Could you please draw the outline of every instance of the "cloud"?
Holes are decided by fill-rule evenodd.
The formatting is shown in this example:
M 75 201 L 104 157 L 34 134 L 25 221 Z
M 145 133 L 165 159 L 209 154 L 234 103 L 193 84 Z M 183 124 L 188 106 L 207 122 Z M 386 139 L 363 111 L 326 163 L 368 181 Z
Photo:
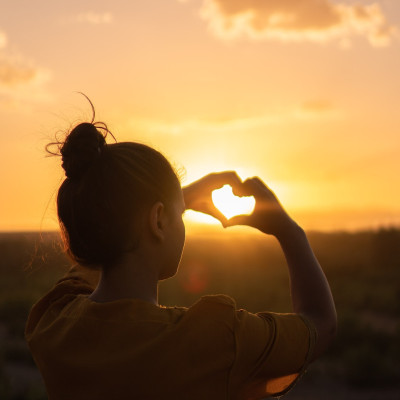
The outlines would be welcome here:
M 5 34 L 0 31 L 0 105 L 3 107 L 15 106 L 24 103 L 47 100 L 49 95 L 45 88 L 46 83 L 51 79 L 51 74 L 49 70 L 39 67 L 29 60 L 14 51 L 12 53 L 7 47 L 7 38 Z
M 336 108 L 334 106 L 329 100 L 323 99 L 315 99 L 303 102 L 298 108 L 294 110 L 293 115 L 300 118 L 305 119 L 316 119 L 327 118 L 331 119 L 340 118 L 342 112 Z
M 110 24 L 112 23 L 114 18 L 112 14 L 108 12 L 101 13 L 97 13 L 89 11 L 90 12 L 81 13 L 76 16 L 73 20 L 76 22 L 81 23 L 87 23 L 96 25 L 103 24 Z
M 207 22 L 212 33 L 223 39 L 247 38 L 253 40 L 278 40 L 286 42 L 316 42 L 323 43 L 331 41 L 335 41 L 345 48 L 351 46 L 351 39 L 355 36 L 365 37 L 371 45 L 376 47 L 389 45 L 397 33 L 397 29 L 389 24 L 379 4 L 373 3 L 366 5 L 351 5 L 331 0 L 203 0 L 201 11 L 202 18 Z
M 322 113 L 333 110 L 333 106 L 331 102 L 327 100 L 317 99 L 319 100 L 312 100 L 304 102 L 301 106 L 301 108 L 305 111 L 315 113 Z
M 36 79 L 37 77 L 37 71 L 32 65 L 26 64 L 20 59 L 19 60 L 10 56 L 0 55 L 0 87 L 14 87 L 28 83 Z
M 22 103 L 42 101 L 47 101 L 50 97 L 46 89 L 46 85 L 51 79 L 51 75 L 50 71 L 37 66 L 20 56 L 5 54 L 0 54 L 0 96 L 2 105 L 10 105 L 15 106 Z
M 241 133 L 247 129 L 256 129 L 281 122 L 282 115 L 261 115 L 259 116 L 252 116 L 241 118 L 229 118 L 225 120 L 201 119 L 177 120 L 179 121 L 169 122 L 152 119 L 135 118 L 132 122 L 132 128 L 140 132 L 145 132 L 146 136 L 150 135 L 176 136 L 183 136 L 192 135 L 200 137 L 207 135 L 213 136 L 227 132 L 232 133 L 237 132 Z
M 241 135 L 246 131 L 263 129 L 267 127 L 275 127 L 297 122 L 300 119 L 314 120 L 318 122 L 322 119 L 335 120 L 343 117 L 343 111 L 334 106 L 331 101 L 324 99 L 315 99 L 306 101 L 299 105 L 293 105 L 284 110 L 277 111 L 266 114 L 245 116 L 246 117 L 234 117 L 223 119 L 191 119 L 171 121 L 166 121 L 154 119 L 148 119 L 136 117 L 130 121 L 129 131 L 142 132 L 145 137 L 171 136 L 169 137 L 186 136 L 204 137 L 208 135 L 213 138 L 225 133 L 230 135 L 235 134 Z
M 4 48 L 5 46 L 6 48 L 7 41 L 7 37 L 5 33 L 1 31 L 0 32 L 0 49 Z

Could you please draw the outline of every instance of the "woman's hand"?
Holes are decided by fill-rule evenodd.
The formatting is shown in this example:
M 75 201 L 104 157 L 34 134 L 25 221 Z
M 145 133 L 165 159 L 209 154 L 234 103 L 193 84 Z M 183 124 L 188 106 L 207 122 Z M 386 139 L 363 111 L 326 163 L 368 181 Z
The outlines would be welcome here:
M 227 172 L 213 173 L 208 175 L 183 188 L 183 192 L 187 210 L 190 209 L 208 214 L 219 220 L 224 227 L 239 225 L 247 225 L 256 228 L 265 233 L 279 236 L 288 233 L 292 228 L 297 226 L 295 222 L 290 218 L 272 191 L 257 177 L 252 178 L 242 182 L 238 175 L 233 171 L 225 171 Z M 212 192 L 220 188 L 226 184 L 231 186 L 235 195 L 240 196 L 254 196 L 256 202 L 254 210 L 251 215 L 240 215 L 227 219 L 215 206 L 212 200 Z
M 208 214 L 219 220 L 225 228 L 229 224 L 228 220 L 215 206 L 212 200 L 212 192 L 217 189 L 218 189 L 227 184 L 233 188 L 234 193 L 239 193 L 243 184 L 237 173 L 233 171 L 225 171 L 227 172 L 212 173 L 202 178 L 183 188 L 182 189 L 186 206 L 186 209 L 192 209 L 192 210 Z
M 254 210 L 251 215 L 241 215 L 235 216 L 228 220 L 226 226 L 241 225 L 247 225 L 258 229 L 264 233 L 273 235 L 279 237 L 288 233 L 297 225 L 288 215 L 274 194 L 259 177 L 248 179 L 239 186 L 235 192 L 236 195 L 245 196 L 254 196 L 256 202 Z

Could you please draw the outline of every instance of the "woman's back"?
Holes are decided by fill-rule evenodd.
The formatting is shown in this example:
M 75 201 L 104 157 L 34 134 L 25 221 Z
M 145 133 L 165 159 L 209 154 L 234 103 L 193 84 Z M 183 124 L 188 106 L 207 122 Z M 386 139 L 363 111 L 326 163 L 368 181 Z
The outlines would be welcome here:
M 206 296 L 189 308 L 162 307 L 137 299 L 125 299 L 104 303 L 93 302 L 88 296 L 93 289 L 97 274 L 82 267 L 75 267 L 56 287 L 34 306 L 29 319 L 26 332 L 28 342 L 36 362 L 44 378 L 50 399 L 174 399 L 224 399 L 249 398 L 250 392 L 260 391 L 267 396 L 267 385 L 274 386 L 274 393 L 285 390 L 298 375 L 312 350 L 313 338 L 309 336 L 309 329 L 302 318 L 295 315 L 263 314 L 259 316 L 243 311 L 237 311 L 233 300 L 224 295 Z M 285 371 L 279 380 L 273 380 L 273 371 Z M 256 376 L 260 377 L 259 385 L 254 386 Z M 286 345 L 290 335 L 291 345 Z

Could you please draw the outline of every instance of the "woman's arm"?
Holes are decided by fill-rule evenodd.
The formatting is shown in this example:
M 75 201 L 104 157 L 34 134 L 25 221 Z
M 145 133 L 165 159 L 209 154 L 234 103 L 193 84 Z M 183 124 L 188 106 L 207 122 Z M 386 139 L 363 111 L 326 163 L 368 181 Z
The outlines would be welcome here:
M 313 359 L 318 358 L 329 346 L 336 336 L 337 322 L 336 310 L 329 285 L 324 273 L 312 251 L 304 231 L 299 226 L 295 225 L 293 227 L 280 234 L 277 238 L 283 250 L 288 265 L 290 280 L 290 286 L 293 310 L 297 313 L 303 314 L 314 323 L 317 331 L 317 339 Z
M 316 328 L 318 336 L 314 354 L 314 359 L 321 355 L 335 337 L 337 325 L 336 311 L 330 288 L 326 278 L 311 248 L 304 232 L 288 215 L 281 205 L 272 191 L 258 178 L 249 179 L 242 183 L 234 171 L 216 174 L 210 174 L 183 189 L 186 207 L 209 214 L 219 219 L 224 226 L 247 225 L 255 228 L 266 234 L 275 236 L 279 242 L 284 253 L 288 264 L 292 302 L 294 312 L 302 314 L 312 321 Z M 252 214 L 236 216 L 228 220 L 213 205 L 211 195 L 212 191 L 223 186 L 225 184 L 230 184 L 235 194 L 241 196 L 254 196 L 256 200 L 255 208 Z
M 273 192 L 258 178 L 253 178 L 245 181 L 240 189 L 240 195 L 253 195 L 257 202 L 253 213 L 249 216 L 244 215 L 235 217 L 228 221 L 228 225 L 247 225 L 257 228 L 263 233 L 273 235 L 278 239 L 287 261 L 290 279 L 290 286 L 293 310 L 297 313 L 303 314 L 315 325 L 317 332 L 317 340 L 313 359 L 321 355 L 336 336 L 337 322 L 336 311 L 331 291 L 325 275 L 310 246 L 305 233 L 289 216 L 281 205 Z

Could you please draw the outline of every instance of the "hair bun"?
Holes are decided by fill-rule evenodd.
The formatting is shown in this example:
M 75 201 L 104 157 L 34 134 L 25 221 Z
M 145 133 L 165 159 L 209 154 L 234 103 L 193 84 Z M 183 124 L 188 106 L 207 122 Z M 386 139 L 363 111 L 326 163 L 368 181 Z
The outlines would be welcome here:
M 60 150 L 62 157 L 62 166 L 68 178 L 75 179 L 80 178 L 86 172 L 90 165 L 100 157 L 106 142 L 105 141 L 105 137 L 97 130 L 95 125 L 91 123 L 81 123 L 74 128 L 69 134 Z

